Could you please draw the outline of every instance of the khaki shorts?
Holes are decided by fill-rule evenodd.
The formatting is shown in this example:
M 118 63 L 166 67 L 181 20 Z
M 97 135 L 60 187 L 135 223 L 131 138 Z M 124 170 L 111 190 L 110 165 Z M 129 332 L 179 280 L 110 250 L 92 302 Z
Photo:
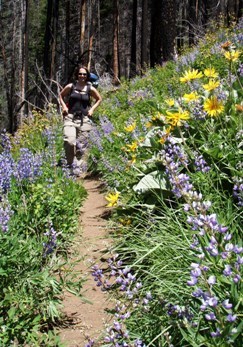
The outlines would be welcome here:
M 73 145 L 76 145 L 76 141 L 80 136 L 82 132 L 89 132 L 92 128 L 92 121 L 88 116 L 84 116 L 83 119 L 83 125 L 81 125 L 81 119 L 77 118 L 75 118 L 73 114 L 68 114 L 64 119 L 64 126 L 63 130 L 64 136 L 64 140 Z

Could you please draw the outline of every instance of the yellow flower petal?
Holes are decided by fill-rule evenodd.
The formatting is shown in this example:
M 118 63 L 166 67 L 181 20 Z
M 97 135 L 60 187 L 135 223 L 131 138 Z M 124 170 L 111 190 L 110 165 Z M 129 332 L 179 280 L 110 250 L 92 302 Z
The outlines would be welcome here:
M 230 51 L 228 51 L 224 53 L 225 58 L 229 60 L 229 61 L 233 61 L 234 62 L 238 60 L 240 55 L 240 51 L 234 50 Z
M 121 192 L 114 192 L 116 193 L 111 193 L 106 196 L 105 199 L 109 202 L 107 206 L 108 207 L 112 207 L 117 205 L 118 200 L 120 193 Z
M 172 125 L 173 126 L 181 126 L 182 124 L 181 120 L 186 120 L 190 118 L 189 113 L 190 112 L 186 111 L 179 110 L 179 112 L 177 112 L 171 113 L 173 112 L 166 111 L 167 116 L 166 117 L 168 121 L 168 123 Z
M 174 106 L 175 102 L 174 99 L 166 99 L 165 101 L 167 105 L 171 107 Z
M 135 141 L 131 144 L 127 144 L 126 146 L 128 147 L 127 151 L 131 152 L 135 152 L 138 147 L 138 143 Z
M 211 91 L 217 88 L 220 84 L 220 82 L 213 79 L 210 79 L 208 83 L 203 85 L 203 88 L 208 91 Z
M 183 76 L 184 77 L 180 77 L 180 81 L 183 83 L 184 83 L 188 82 L 192 80 L 201 78 L 203 76 L 202 72 L 200 72 L 196 69 L 192 69 L 187 71 L 186 71 Z
M 183 97 L 185 100 L 185 101 L 189 103 L 189 102 L 193 101 L 198 100 L 199 97 L 197 93 L 196 92 L 192 92 L 189 94 L 184 94 Z
M 210 78 L 216 78 L 218 77 L 218 73 L 216 72 L 214 68 L 208 68 L 204 70 L 204 75 Z
M 136 122 L 133 122 L 133 123 L 125 127 L 124 126 L 125 131 L 129 132 L 133 132 L 136 128 Z
M 214 96 L 212 96 L 212 97 L 205 100 L 204 105 L 204 109 L 209 115 L 213 117 L 213 116 L 217 116 L 219 114 L 223 112 L 224 108 L 223 103 L 220 101 Z

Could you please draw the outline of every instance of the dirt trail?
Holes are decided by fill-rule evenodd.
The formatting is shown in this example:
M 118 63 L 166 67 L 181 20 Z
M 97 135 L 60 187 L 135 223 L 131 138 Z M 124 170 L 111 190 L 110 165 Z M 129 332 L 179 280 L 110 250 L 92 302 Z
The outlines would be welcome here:
M 66 347 L 84 347 L 90 337 L 95 342 L 95 346 L 99 346 L 99 340 L 101 340 L 101 332 L 104 331 L 104 323 L 108 322 L 110 318 L 106 310 L 111 304 L 106 293 L 101 291 L 100 288 L 96 287 L 95 282 L 91 274 L 91 266 L 95 263 L 99 264 L 104 252 L 109 246 L 109 240 L 106 227 L 107 221 L 101 217 L 106 210 L 105 206 L 107 202 L 105 201 L 104 197 L 100 192 L 100 182 L 96 179 L 84 179 L 84 186 L 88 193 L 87 197 L 82 208 L 80 219 L 81 225 L 80 232 L 77 236 L 74 247 L 75 251 L 79 253 L 78 256 L 82 258 L 75 266 L 75 270 L 81 273 L 82 278 L 86 279 L 81 292 L 90 303 L 85 302 L 70 293 L 66 293 L 64 299 L 64 311 L 67 315 L 69 324 L 60 330 L 59 336 Z

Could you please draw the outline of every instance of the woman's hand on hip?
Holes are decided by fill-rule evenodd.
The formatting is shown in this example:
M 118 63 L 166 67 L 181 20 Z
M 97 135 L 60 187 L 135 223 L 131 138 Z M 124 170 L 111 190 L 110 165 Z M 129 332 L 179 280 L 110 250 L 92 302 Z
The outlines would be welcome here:
M 68 108 L 66 107 L 64 107 L 62 111 L 63 118 L 64 117 L 68 115 Z

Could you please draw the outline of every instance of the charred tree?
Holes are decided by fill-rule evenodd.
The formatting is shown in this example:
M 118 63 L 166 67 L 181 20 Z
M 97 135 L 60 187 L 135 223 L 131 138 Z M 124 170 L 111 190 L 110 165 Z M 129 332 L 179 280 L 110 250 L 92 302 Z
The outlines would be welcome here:
M 161 30 L 162 22 L 162 2 L 159 0 L 154 0 L 153 2 L 152 0 L 151 19 L 151 27 L 150 48 L 150 61 L 151 67 L 155 67 L 155 65 L 160 65 L 162 61 L 162 34 Z

